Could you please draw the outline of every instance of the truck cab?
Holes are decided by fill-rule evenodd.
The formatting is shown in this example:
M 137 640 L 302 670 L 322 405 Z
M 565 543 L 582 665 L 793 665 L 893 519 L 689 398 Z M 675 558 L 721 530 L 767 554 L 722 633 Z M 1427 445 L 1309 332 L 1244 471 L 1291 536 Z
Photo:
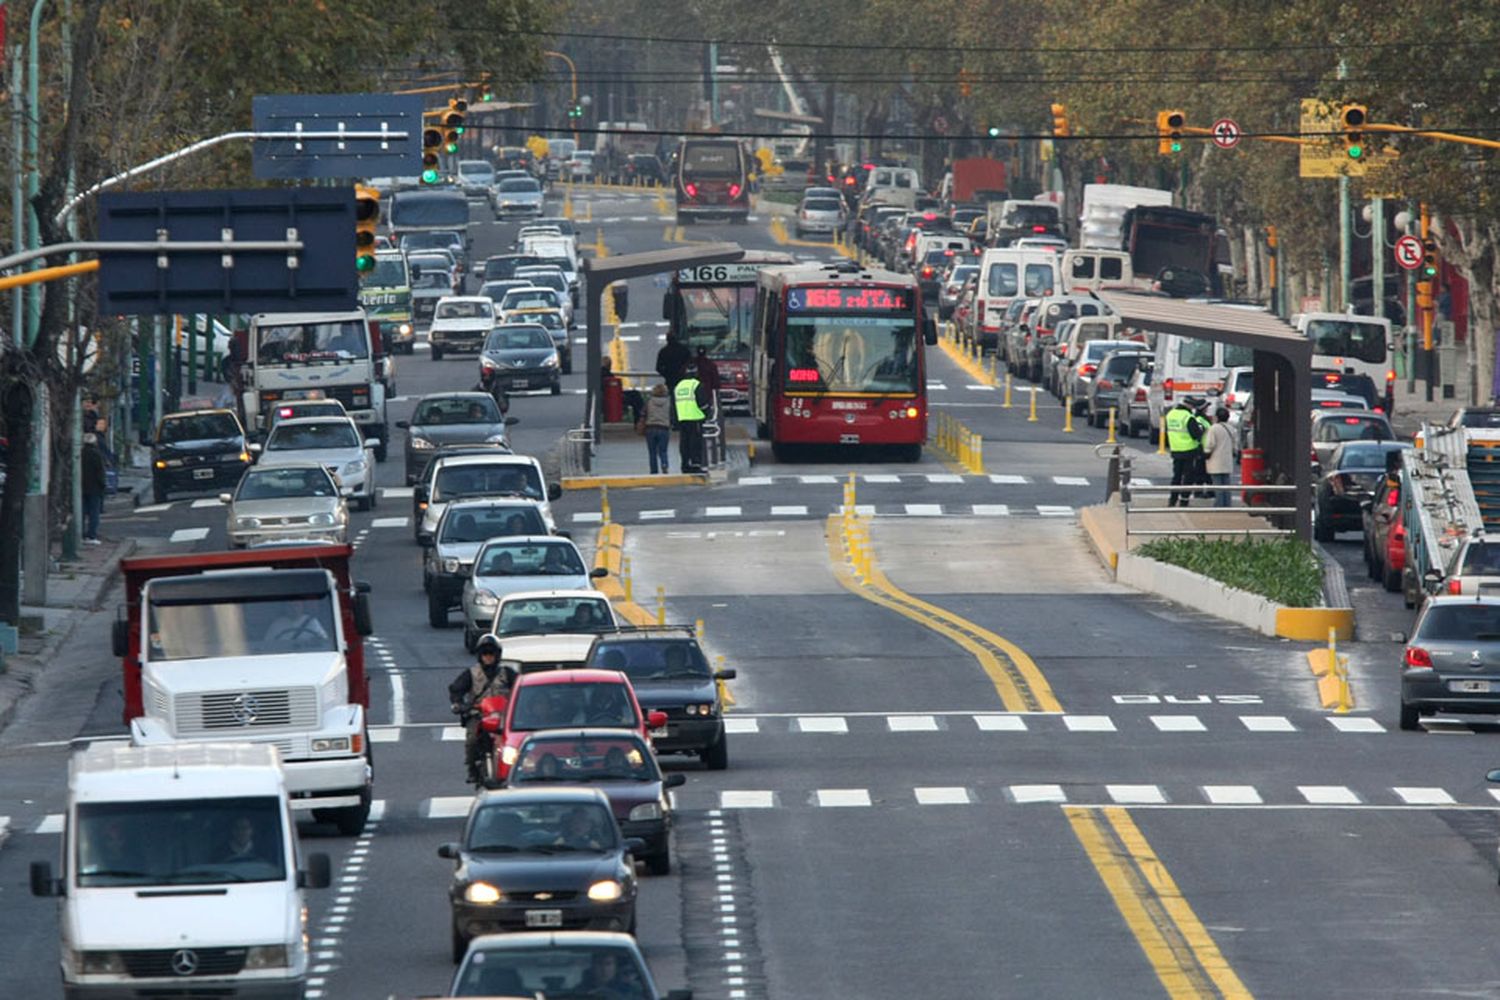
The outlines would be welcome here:
M 361 637 L 371 632 L 367 593 L 347 580 L 348 545 L 307 545 L 224 553 L 122 560 L 127 592 L 127 615 L 114 625 L 114 652 L 124 660 L 125 717 L 133 744 L 143 747 L 196 743 L 250 742 L 277 747 L 293 807 L 352 836 L 362 829 L 372 802 L 373 772 L 365 712 L 368 702 Z
M 66 997 L 207 996 L 303 997 L 310 959 L 304 889 L 327 887 L 331 868 L 326 854 L 301 855 L 278 754 L 272 746 L 235 743 L 138 748 L 112 742 L 76 751 L 69 764 L 67 812 L 56 874 L 50 861 L 33 862 L 29 878 L 33 895 L 58 899 L 62 981 Z

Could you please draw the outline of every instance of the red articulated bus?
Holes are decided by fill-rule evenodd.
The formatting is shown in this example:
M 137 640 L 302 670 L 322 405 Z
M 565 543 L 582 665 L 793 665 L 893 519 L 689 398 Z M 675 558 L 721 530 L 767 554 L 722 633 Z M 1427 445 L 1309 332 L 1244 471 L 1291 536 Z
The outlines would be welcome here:
M 918 461 L 926 436 L 927 409 L 924 346 L 936 342 L 936 326 L 924 316 L 920 294 L 913 276 L 860 268 L 851 261 L 765 269 L 758 278 L 752 370 L 752 412 L 759 437 L 770 440 L 778 459 L 793 447 L 808 445 L 851 445 L 887 451 L 903 461 Z
M 678 224 L 687 224 L 702 218 L 724 218 L 736 223 L 746 223 L 750 209 L 748 156 L 740 141 L 735 139 L 700 138 L 684 140 L 679 146 L 676 159 L 676 215 Z

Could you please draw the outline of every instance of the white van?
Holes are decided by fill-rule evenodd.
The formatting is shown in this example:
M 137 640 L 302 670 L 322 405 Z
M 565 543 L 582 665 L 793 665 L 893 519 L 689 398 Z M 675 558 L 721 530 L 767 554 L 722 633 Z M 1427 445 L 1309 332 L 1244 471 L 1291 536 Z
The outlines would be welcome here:
M 1057 252 L 1045 249 L 990 248 L 985 250 L 981 258 L 973 321 L 978 340 L 984 348 L 995 348 L 1003 314 L 1014 299 L 1046 297 L 1059 293 L 1060 281 Z
M 1385 412 L 1390 413 L 1393 407 L 1395 371 L 1390 365 L 1390 353 L 1393 348 L 1391 325 L 1388 319 L 1373 316 L 1333 313 L 1306 313 L 1293 315 L 1288 322 L 1313 343 L 1312 369 L 1330 369 L 1345 375 L 1359 375 L 1371 380 L 1376 400 L 1382 400 Z
M 1160 334 L 1156 342 L 1153 378 L 1149 396 L 1150 432 L 1154 438 L 1159 432 L 1162 411 L 1176 404 L 1182 397 L 1190 395 L 1203 396 L 1210 390 L 1220 391 L 1231 368 L 1253 366 L 1253 351 L 1250 347 L 1170 334 Z
M 30 877 L 32 895 L 58 898 L 62 977 L 65 996 L 239 996 L 302 998 L 309 962 L 303 888 L 324 888 L 330 883 L 330 861 L 323 853 L 301 857 L 277 750 L 265 744 L 187 744 L 142 748 L 112 742 L 77 751 L 69 764 L 68 801 L 57 875 L 49 862 L 33 862 Z
M 1134 272 L 1129 254 L 1123 251 L 1085 248 L 1065 250 L 1062 255 L 1061 270 L 1065 290 L 1074 293 L 1083 293 L 1108 289 L 1125 289 L 1134 286 Z
M 864 199 L 868 201 L 880 200 L 880 192 L 894 189 L 899 190 L 920 191 L 921 185 L 918 170 L 906 167 L 876 166 L 871 172 L 865 186 Z

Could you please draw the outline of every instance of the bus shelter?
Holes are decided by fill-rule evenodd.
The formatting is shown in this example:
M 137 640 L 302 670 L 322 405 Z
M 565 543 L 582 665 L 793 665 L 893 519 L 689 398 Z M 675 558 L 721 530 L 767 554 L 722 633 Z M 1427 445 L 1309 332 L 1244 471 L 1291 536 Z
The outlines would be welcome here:
M 1312 490 L 1311 437 L 1312 344 L 1307 338 L 1275 315 L 1261 310 L 1124 292 L 1100 292 L 1096 296 L 1106 303 L 1127 328 L 1238 345 L 1253 350 L 1256 446 L 1263 450 L 1268 483 L 1293 485 L 1296 511 L 1291 525 L 1301 539 L 1310 539 Z
M 639 253 L 592 258 L 581 262 L 585 278 L 587 389 L 584 426 L 589 432 L 590 440 L 597 445 L 603 421 L 602 379 L 602 300 L 605 290 L 614 282 L 701 265 L 733 262 L 741 259 L 746 251 L 738 244 L 731 242 L 697 244 Z

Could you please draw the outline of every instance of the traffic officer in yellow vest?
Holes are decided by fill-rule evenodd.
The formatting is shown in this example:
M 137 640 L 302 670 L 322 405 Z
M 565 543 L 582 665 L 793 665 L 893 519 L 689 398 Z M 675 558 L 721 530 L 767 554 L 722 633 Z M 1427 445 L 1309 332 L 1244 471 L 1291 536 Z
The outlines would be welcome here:
M 1190 397 L 1178 401 L 1163 417 L 1168 447 L 1172 461 L 1172 487 L 1196 485 L 1196 476 L 1201 460 L 1201 440 L 1203 428 L 1197 417 L 1197 399 Z M 1189 506 L 1191 491 L 1173 491 L 1169 498 L 1169 506 Z
M 710 390 L 700 379 L 696 363 L 690 363 L 683 368 L 683 375 L 674 388 L 674 411 L 679 430 L 680 466 L 685 474 L 706 472 L 702 430 L 707 412 L 711 405 Z

